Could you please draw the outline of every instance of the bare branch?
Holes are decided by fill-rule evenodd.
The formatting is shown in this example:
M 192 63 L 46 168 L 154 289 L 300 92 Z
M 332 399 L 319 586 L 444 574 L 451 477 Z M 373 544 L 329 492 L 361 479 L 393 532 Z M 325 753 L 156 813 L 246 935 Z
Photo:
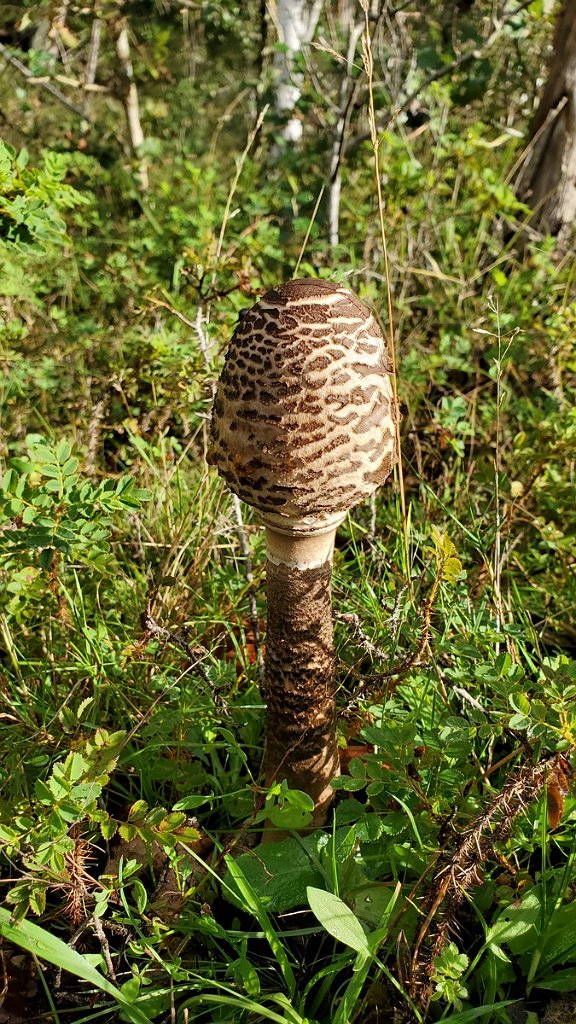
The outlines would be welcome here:
M 56 87 L 49 80 L 37 79 L 29 69 L 17 58 L 12 54 L 4 44 L 0 43 L 0 55 L 6 62 L 17 70 L 25 77 L 30 85 L 39 85 L 53 96 L 61 103 L 74 113 L 93 124 L 95 123 L 94 119 L 87 115 L 84 109 L 70 100 Z
M 122 76 L 124 80 L 123 99 L 127 122 L 131 148 L 135 156 L 139 157 L 137 177 L 139 185 L 143 191 L 147 190 L 149 183 L 147 164 L 146 160 L 138 154 L 144 141 L 144 137 L 140 118 L 138 94 L 131 58 L 127 22 L 124 17 L 116 23 L 116 48 Z
M 95 82 L 100 49 L 102 22 L 99 16 L 96 16 L 92 23 L 91 34 L 88 57 L 84 81 L 86 86 L 92 86 Z

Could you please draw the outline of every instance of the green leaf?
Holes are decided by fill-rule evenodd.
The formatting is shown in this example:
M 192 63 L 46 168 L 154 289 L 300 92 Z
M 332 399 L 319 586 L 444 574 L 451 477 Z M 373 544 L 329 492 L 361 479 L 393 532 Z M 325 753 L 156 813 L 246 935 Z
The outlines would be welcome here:
M 159 832 L 173 832 L 182 826 L 186 821 L 186 815 L 182 812 L 172 812 L 162 818 L 158 826 Z
M 456 1013 L 444 1019 L 447 1024 L 468 1024 L 468 1022 L 482 1018 L 486 1018 L 491 1011 L 505 1008 L 519 1002 L 519 1000 L 505 1000 L 498 1002 L 485 1005 L 481 1007 L 473 1008 Z
M 538 969 L 543 973 L 555 964 L 562 964 L 576 961 L 576 903 L 570 903 L 555 911 L 547 931 L 547 943 L 542 955 L 542 959 Z
M 39 915 L 45 911 L 46 905 L 46 898 L 47 894 L 45 886 L 33 884 L 31 887 L 29 898 L 29 903 L 30 909 L 34 914 Z
M 290 838 L 278 842 L 261 844 L 254 851 L 237 857 L 236 861 L 244 877 L 268 911 L 276 913 L 307 905 L 306 890 L 309 885 L 319 885 L 322 880 L 322 873 L 316 859 L 318 855 L 318 843 L 315 837 L 307 837 L 302 840 Z M 225 894 L 232 902 L 245 909 L 245 904 L 234 878 L 228 872 L 224 879 L 226 887 Z
M 79 465 L 79 460 L 75 457 L 71 457 L 73 458 L 68 459 L 62 467 L 62 472 L 63 476 L 67 477 L 71 476 L 76 473 Z
M 486 936 L 486 944 L 492 948 L 499 946 L 503 943 L 507 943 L 514 953 L 519 953 L 523 951 L 527 940 L 531 944 L 536 923 L 540 919 L 541 905 L 538 893 L 532 890 L 525 896 L 520 905 L 510 907 L 503 911 L 493 927 L 488 932 Z
M 36 924 L 26 921 L 14 923 L 10 914 L 7 910 L 0 908 L 0 934 L 10 942 L 82 980 L 113 997 L 122 1007 L 132 1024 L 150 1024 L 150 1019 L 92 966 L 88 960 L 61 940 Z
M 61 470 L 59 466 L 48 463 L 41 465 L 38 471 L 44 477 L 59 480 L 61 476 Z
M 42 550 L 39 556 L 39 560 L 41 567 L 47 570 L 51 567 L 54 555 L 54 549 L 50 548 L 46 548 Z
M 369 956 L 371 952 L 367 937 L 359 921 L 347 905 L 336 895 L 314 887 L 308 886 L 307 891 L 308 901 L 313 914 L 329 934 L 355 951 Z
M 258 996 L 260 993 L 260 981 L 257 971 L 246 957 L 241 957 L 229 964 L 228 970 L 242 986 L 245 992 L 250 996 Z
M 146 801 L 140 799 L 130 806 L 128 813 L 128 822 L 142 820 L 148 810 L 148 805 Z
M 204 795 L 191 795 L 173 803 L 173 811 L 183 811 L 194 810 L 210 800 L 214 795 L 213 791 L 211 791 Z
M 54 450 L 44 445 L 36 444 L 31 447 L 30 453 L 33 460 L 40 463 L 55 464 L 57 461 Z
M 455 557 L 450 557 L 443 563 L 442 572 L 442 580 L 444 581 L 453 583 L 457 581 L 462 572 L 462 564 L 459 558 Z
M 551 991 L 562 992 L 572 992 L 576 991 L 576 973 L 573 966 L 564 970 L 558 971 L 544 978 L 537 978 L 534 983 L 535 987 Z
M 62 464 L 66 462 L 69 458 L 71 454 L 72 449 L 72 445 L 66 440 L 62 440 L 58 445 L 55 452 L 58 462 Z
M 140 915 L 143 914 L 146 908 L 148 900 L 148 894 L 142 882 L 136 878 L 131 884 L 131 889 L 135 904 Z
M 88 782 L 75 785 L 71 791 L 70 796 L 74 801 L 77 801 L 84 805 L 91 803 L 101 795 L 102 791 L 102 787 L 99 783 L 93 782 Z
M 349 776 L 341 776 L 332 780 L 331 783 L 332 788 L 349 792 L 354 792 L 362 790 L 366 787 L 366 779 L 353 778 Z
M 38 800 L 44 804 L 51 806 L 54 801 L 54 794 L 42 780 L 38 779 L 34 784 L 34 791 Z
M 352 890 L 345 895 L 356 917 L 363 923 L 375 929 L 388 919 L 391 909 L 397 906 L 397 894 L 396 889 L 392 884 L 382 883 L 368 883 Z M 416 914 L 412 907 L 408 904 L 407 913 L 402 916 L 404 933 L 409 932 L 408 920 L 411 925 L 416 919 Z
M 112 839 L 115 834 L 117 830 L 118 826 L 117 822 L 112 819 L 108 819 L 110 820 L 100 822 L 100 829 L 102 836 L 104 840 L 108 840 Z
M 244 906 L 253 914 L 261 927 L 277 961 L 287 986 L 290 997 L 295 995 L 297 985 L 296 979 L 285 949 L 274 927 L 262 902 L 247 880 L 238 862 L 231 855 L 226 855 L 225 860 L 230 878 L 234 883 L 244 902 Z

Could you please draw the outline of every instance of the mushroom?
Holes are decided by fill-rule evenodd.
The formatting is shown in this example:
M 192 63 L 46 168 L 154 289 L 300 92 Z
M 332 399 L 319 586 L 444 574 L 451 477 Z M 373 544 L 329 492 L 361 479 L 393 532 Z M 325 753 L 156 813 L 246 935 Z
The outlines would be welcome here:
M 349 289 L 322 279 L 296 279 L 268 291 L 253 307 L 243 312 L 229 346 L 213 405 L 209 461 L 216 466 L 234 493 L 259 512 L 266 529 L 267 573 L 267 625 L 264 684 L 267 713 L 263 773 L 266 786 L 285 778 L 290 788 L 306 791 L 314 800 L 313 825 L 324 824 L 334 792 L 329 783 L 339 772 L 331 595 L 332 562 L 336 531 L 350 509 L 385 481 L 397 460 L 396 409 L 391 369 L 382 332 L 372 312 Z

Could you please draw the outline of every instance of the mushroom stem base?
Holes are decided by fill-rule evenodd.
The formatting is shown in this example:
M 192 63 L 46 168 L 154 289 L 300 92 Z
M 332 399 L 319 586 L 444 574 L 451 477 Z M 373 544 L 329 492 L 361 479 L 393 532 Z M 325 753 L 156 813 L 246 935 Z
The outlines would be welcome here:
M 268 560 L 267 566 L 268 616 L 265 667 L 265 697 L 267 704 L 267 720 L 264 771 L 266 786 L 285 778 L 290 788 L 305 791 L 314 799 L 315 807 L 313 825 L 324 824 L 334 793 L 329 781 L 339 773 L 337 741 L 331 590 L 332 560 L 328 559 L 322 565 L 304 569 Z

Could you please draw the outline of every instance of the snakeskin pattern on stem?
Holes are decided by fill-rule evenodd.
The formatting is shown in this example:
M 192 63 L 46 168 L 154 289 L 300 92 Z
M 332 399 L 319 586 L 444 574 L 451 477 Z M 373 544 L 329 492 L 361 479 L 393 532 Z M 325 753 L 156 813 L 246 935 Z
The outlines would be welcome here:
M 270 786 L 275 779 L 287 779 L 290 788 L 306 791 L 315 801 L 314 824 L 324 821 L 334 793 L 329 781 L 338 774 L 338 761 L 331 605 L 331 579 L 332 565 L 329 561 L 314 569 L 299 571 L 284 565 L 267 564 L 268 617 L 265 668 L 265 698 L 267 705 L 266 745 L 264 759 L 265 784 Z
M 214 404 L 209 460 L 216 465 L 234 492 L 262 512 L 276 513 L 289 518 L 321 517 L 348 510 L 386 479 L 396 461 L 396 416 L 388 358 L 382 331 L 370 310 L 347 289 L 325 280 L 303 279 L 289 282 L 269 291 L 256 305 L 243 313 L 230 344 Z

